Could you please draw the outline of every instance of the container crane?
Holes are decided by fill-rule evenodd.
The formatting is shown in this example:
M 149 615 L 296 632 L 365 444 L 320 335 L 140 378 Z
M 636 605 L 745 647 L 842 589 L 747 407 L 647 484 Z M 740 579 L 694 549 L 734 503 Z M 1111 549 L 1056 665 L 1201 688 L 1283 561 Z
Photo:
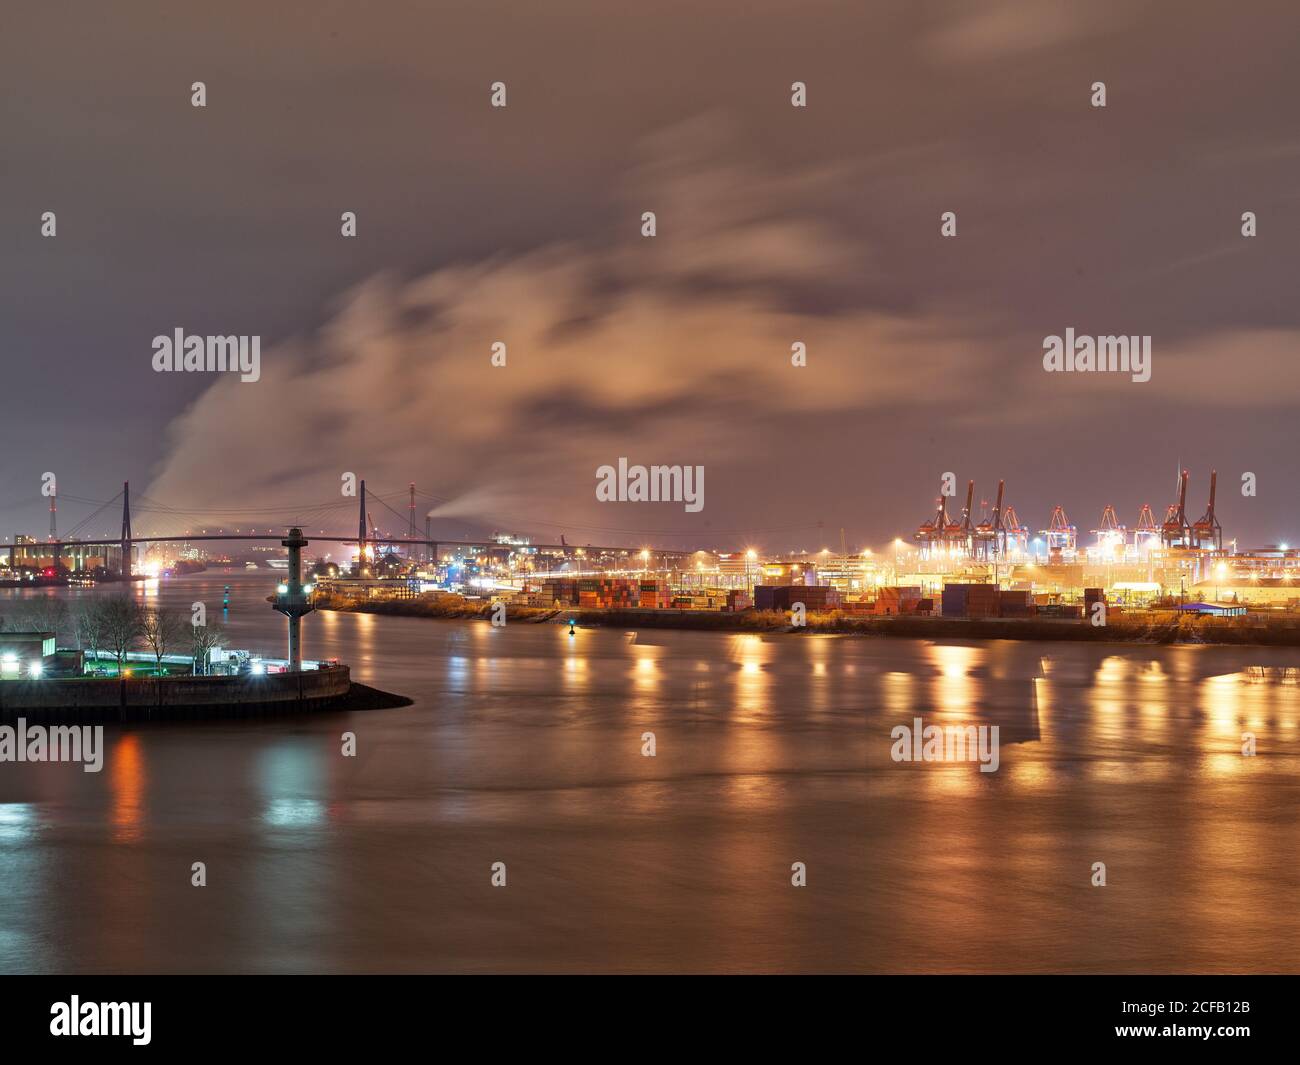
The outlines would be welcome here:
M 1074 556 L 1077 551 L 1077 529 L 1068 519 L 1061 505 L 1057 505 L 1052 512 L 1048 528 L 1041 531 L 1046 540 L 1049 556 L 1057 559 Z
M 1193 526 L 1193 541 L 1197 547 L 1203 550 L 1222 551 L 1222 529 L 1215 512 L 1215 504 L 1217 477 L 1217 471 L 1211 470 L 1209 501 L 1206 512 Z
M 1184 469 L 1180 472 L 1178 501 L 1169 506 L 1161 530 L 1161 542 L 1166 547 L 1188 547 L 1192 545 L 1192 531 L 1186 516 L 1186 495 L 1189 473 Z

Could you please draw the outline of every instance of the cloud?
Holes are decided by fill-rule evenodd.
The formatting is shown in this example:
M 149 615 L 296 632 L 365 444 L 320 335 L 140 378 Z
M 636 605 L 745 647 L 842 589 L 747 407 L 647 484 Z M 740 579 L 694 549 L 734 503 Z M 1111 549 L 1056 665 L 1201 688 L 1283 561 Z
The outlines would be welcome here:
M 594 468 L 626 455 L 634 461 L 700 464 L 739 462 L 764 448 L 790 417 L 910 404 L 937 380 L 952 388 L 975 387 L 975 373 L 953 329 L 939 319 L 864 308 L 813 311 L 799 305 L 833 290 L 852 292 L 876 273 L 870 249 L 822 224 L 806 206 L 817 177 L 773 179 L 734 157 L 716 120 L 703 120 L 661 136 L 647 146 L 649 161 L 629 175 L 625 199 L 658 211 L 659 236 L 640 238 L 638 210 L 626 239 L 586 245 L 560 244 L 518 255 L 453 266 L 410 279 L 381 274 L 353 288 L 317 333 L 264 351 L 262 380 L 256 386 L 221 380 L 171 425 L 169 454 L 148 492 L 185 510 L 215 496 L 259 508 L 286 499 L 330 499 L 345 471 L 366 477 L 371 488 L 394 489 L 413 479 L 442 499 L 437 515 L 553 520 L 559 512 L 608 521 L 594 501 Z M 794 342 L 807 344 L 809 368 L 790 365 Z M 490 366 L 491 344 L 507 344 L 507 367 Z
M 973 5 L 962 1 L 950 7 L 951 14 L 943 27 L 932 32 L 924 42 L 925 51 L 939 61 L 970 62 L 1007 58 L 1039 50 L 1054 48 L 1103 33 L 1126 20 L 1138 0 L 1128 0 L 1121 6 L 1094 0 L 1086 5 L 1073 0 L 989 0 Z
M 997 314 L 946 301 L 938 287 L 899 310 L 872 296 L 889 269 L 878 248 L 851 227 L 833 228 L 818 212 L 854 176 L 846 171 L 770 174 L 751 160 L 715 117 L 685 124 L 650 140 L 617 195 L 624 207 L 619 235 L 452 265 L 413 278 L 381 273 L 347 291 L 317 331 L 263 352 L 263 379 L 255 385 L 221 380 L 170 426 L 169 455 L 147 493 L 189 512 L 215 497 L 267 513 L 284 500 L 337 501 L 333 511 L 308 506 L 282 516 L 340 529 L 353 527 L 352 501 L 339 496 L 340 475 L 354 472 L 405 513 L 402 494 L 409 480 L 431 495 L 434 518 L 525 532 L 570 528 L 699 529 L 733 507 L 756 514 L 755 487 L 815 481 L 818 497 L 838 497 L 865 441 L 878 462 L 918 441 L 960 432 L 1085 422 L 1104 404 L 1214 410 L 1295 401 L 1297 386 L 1276 384 L 1263 396 L 1256 381 L 1295 382 L 1287 367 L 1295 331 L 1227 329 L 1154 335 L 1153 378 L 1140 385 L 1119 374 L 1044 374 L 1041 337 L 1021 319 L 1028 308 L 1008 305 Z M 633 462 L 703 465 L 710 471 L 704 515 L 685 515 L 680 507 L 627 511 L 594 500 L 595 469 L 623 456 Z M 1056 323 L 1099 333 L 1122 331 L 1101 309 Z M 824 468 L 809 467 L 830 445 L 819 434 L 847 434 Z M 657 211 L 659 235 L 639 237 L 641 211 Z M 494 341 L 507 344 L 507 367 L 489 364 Z M 793 343 L 807 345 L 808 367 L 791 367 Z M 376 504 L 375 520 L 394 528 L 401 520 Z

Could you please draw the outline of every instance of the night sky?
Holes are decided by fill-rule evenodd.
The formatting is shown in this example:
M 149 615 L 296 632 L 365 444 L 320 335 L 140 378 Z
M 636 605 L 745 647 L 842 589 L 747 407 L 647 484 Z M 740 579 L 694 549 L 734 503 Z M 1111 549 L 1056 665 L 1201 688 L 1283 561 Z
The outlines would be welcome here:
M 1210 467 L 1218 467 L 1224 533 L 1246 545 L 1300 538 L 1294 459 L 1299 381 L 1300 11 L 1293 2 L 1124 2 L 624 3 L 56 3 L 7 9 L 0 41 L 4 136 L 0 160 L 0 342 L 4 355 L 0 534 L 45 531 L 40 474 L 53 470 L 66 494 L 107 500 L 124 481 L 186 514 L 208 509 L 306 520 L 311 502 L 337 500 L 344 471 L 387 493 L 413 482 L 435 498 L 438 535 L 501 529 L 584 541 L 779 548 L 881 544 L 927 518 L 944 470 L 990 499 L 1001 476 L 1023 522 L 1039 530 L 1057 502 L 1086 531 L 1110 502 L 1130 526 L 1144 501 L 1162 516 L 1179 463 L 1191 469 L 1190 517 L 1203 511 Z M 178 329 L 263 337 L 259 382 L 153 372 L 151 339 Z M 1083 334 L 1151 334 L 1153 378 L 1044 373 L 1042 339 L 1070 327 Z M 618 460 L 705 466 L 706 507 L 596 503 L 595 469 Z M 340 236 L 340 213 L 358 212 L 358 237 Z M 508 107 L 490 107 L 490 84 L 506 82 Z M 657 212 L 658 236 L 641 237 L 641 212 Z M 807 82 L 808 107 L 790 106 L 793 81 Z M 57 237 L 41 237 L 41 212 L 57 212 Z M 942 212 L 957 212 L 957 237 L 940 237 Z M 1242 472 L 1258 475 L 1258 497 L 1240 496 Z M 808 367 L 790 366 L 792 342 L 807 344 Z M 1241 212 L 1257 213 L 1258 236 L 1241 236 Z M 508 344 L 508 366 L 489 365 L 495 340 Z M 191 107 L 192 82 L 206 82 L 207 108 Z M 144 513 L 135 530 L 180 528 Z M 1106 82 L 1107 107 L 1090 106 L 1093 82 Z

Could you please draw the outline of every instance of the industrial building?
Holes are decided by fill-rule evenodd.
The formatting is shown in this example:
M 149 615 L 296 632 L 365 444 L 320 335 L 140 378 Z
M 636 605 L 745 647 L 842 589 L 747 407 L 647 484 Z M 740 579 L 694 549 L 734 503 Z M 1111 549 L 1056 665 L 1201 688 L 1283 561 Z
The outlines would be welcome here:
M 0 632 L 0 675 L 7 677 L 24 676 L 41 676 L 47 666 L 54 661 L 56 653 L 56 634 L 48 631 Z

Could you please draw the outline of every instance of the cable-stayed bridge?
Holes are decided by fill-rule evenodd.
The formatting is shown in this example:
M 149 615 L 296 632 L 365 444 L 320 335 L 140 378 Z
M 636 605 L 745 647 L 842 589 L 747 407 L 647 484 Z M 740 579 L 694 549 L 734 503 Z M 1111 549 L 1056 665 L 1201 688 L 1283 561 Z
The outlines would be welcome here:
M 128 481 L 110 500 L 97 500 L 66 494 L 49 496 L 50 532 L 48 539 L 18 538 L 8 546 L 11 570 L 20 558 L 52 556 L 59 567 L 66 558 L 76 570 L 93 549 L 114 549 L 120 561 L 114 569 L 121 577 L 131 578 L 135 549 L 153 544 L 228 541 L 281 542 L 289 528 L 303 528 L 310 541 L 355 545 L 363 561 L 381 546 L 403 546 L 426 559 L 437 559 L 442 548 L 506 547 L 500 540 L 433 538 L 430 519 L 425 517 L 422 530 L 417 528 L 417 496 L 425 510 L 444 501 L 408 486 L 403 492 L 368 493 L 363 479 L 355 496 L 322 502 L 274 507 L 216 508 L 199 512 L 174 507 L 138 493 L 133 498 Z M 629 553 L 639 549 L 619 546 L 568 543 L 563 535 L 558 543 L 527 542 L 529 548 L 569 554 Z M 94 508 L 61 535 L 57 528 L 58 503 Z M 649 548 L 655 559 L 680 560 L 694 553 L 689 549 Z M 355 513 L 356 533 L 340 531 L 349 526 L 349 513 Z M 627 532 L 576 527 L 579 532 Z M 392 504 L 405 499 L 405 515 Z M 379 512 L 387 529 L 374 519 Z M 663 531 L 662 535 L 681 536 L 685 534 Z

